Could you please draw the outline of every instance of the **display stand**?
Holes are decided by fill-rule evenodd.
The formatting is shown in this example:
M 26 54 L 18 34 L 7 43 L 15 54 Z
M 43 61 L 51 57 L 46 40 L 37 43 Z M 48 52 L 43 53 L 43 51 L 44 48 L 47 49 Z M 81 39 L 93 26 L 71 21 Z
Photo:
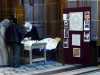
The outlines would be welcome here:
M 80 8 L 66 8 L 64 11 L 63 16 L 64 32 L 63 36 L 64 36 L 63 44 L 64 52 L 64 57 L 65 63 L 69 63 L 70 64 L 74 63 L 79 64 L 77 63 L 81 64 L 85 64 L 87 65 L 89 64 L 93 64 L 97 62 L 96 57 L 96 50 L 94 50 L 93 45 L 91 42 L 92 41 L 91 38 L 92 38 L 91 35 L 91 8 L 89 7 L 82 7 Z

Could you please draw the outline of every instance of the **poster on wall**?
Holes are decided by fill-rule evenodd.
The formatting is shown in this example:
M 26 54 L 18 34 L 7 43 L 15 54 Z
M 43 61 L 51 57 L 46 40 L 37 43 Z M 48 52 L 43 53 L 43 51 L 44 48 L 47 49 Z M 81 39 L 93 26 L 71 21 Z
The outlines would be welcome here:
M 90 11 L 85 11 L 84 14 L 84 30 L 90 30 Z
M 90 40 L 90 32 L 89 31 L 85 31 L 84 34 L 84 42 L 89 42 Z
M 63 18 L 64 22 L 66 20 L 68 20 L 68 14 L 63 14 Z
M 64 27 L 68 27 L 69 24 L 67 19 L 65 22 L 64 20 Z
M 70 13 L 69 14 L 69 26 L 71 31 L 82 31 L 83 29 L 83 12 L 72 12 Z
M 85 19 L 84 24 L 84 30 L 90 30 L 90 20 L 86 21 Z
M 66 43 L 67 42 L 68 44 L 68 38 L 64 38 L 64 43 Z
M 80 46 L 81 37 L 80 34 L 72 34 L 72 45 L 75 46 Z
M 69 30 L 70 29 L 66 28 L 64 30 L 64 38 L 69 38 Z
M 69 39 L 68 38 L 64 38 L 63 47 L 65 48 L 69 48 Z
M 90 21 L 90 11 L 85 11 L 84 14 L 84 19 L 88 21 L 89 19 Z
M 69 43 L 68 42 L 64 42 L 63 44 L 63 48 L 69 48 Z
M 81 56 L 80 49 L 81 48 L 73 48 L 73 57 L 80 57 Z

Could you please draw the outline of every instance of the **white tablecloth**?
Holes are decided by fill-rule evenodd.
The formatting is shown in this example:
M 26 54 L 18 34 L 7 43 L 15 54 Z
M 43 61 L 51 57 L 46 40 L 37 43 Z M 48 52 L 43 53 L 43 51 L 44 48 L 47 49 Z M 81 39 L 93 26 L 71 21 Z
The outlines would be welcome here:
M 37 40 L 32 40 L 22 41 L 23 45 L 24 43 L 24 48 L 27 49 L 29 49 L 30 50 L 32 46 L 32 44 L 39 43 L 46 43 L 46 45 L 45 49 L 47 50 L 51 50 L 56 49 L 57 46 L 60 40 L 59 38 L 54 39 L 52 38 L 46 38 L 39 41 Z

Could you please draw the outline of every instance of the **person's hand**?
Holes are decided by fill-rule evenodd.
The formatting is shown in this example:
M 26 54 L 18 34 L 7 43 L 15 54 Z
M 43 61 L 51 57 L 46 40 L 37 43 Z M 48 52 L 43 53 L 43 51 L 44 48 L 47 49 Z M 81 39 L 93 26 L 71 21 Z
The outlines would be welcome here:
M 24 40 L 25 41 L 31 40 L 31 37 L 25 37 Z
M 28 40 L 31 40 L 31 37 L 29 37 Z

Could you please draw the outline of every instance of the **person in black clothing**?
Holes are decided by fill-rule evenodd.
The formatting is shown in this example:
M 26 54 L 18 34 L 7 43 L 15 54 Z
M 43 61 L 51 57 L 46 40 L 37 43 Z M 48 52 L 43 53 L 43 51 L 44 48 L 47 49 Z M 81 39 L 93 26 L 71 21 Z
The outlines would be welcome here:
M 37 28 L 29 22 L 25 22 L 24 26 L 26 31 L 25 35 L 24 36 L 25 41 L 26 39 L 29 40 L 27 39 L 36 40 L 40 40 L 40 37 L 39 37 Z M 33 55 L 40 55 L 40 53 L 39 49 L 34 49 L 32 52 Z M 24 54 L 26 54 L 26 57 L 28 53 L 24 51 Z
M 5 41 L 7 46 L 10 47 L 9 56 L 10 57 L 9 61 L 9 65 L 12 67 L 19 67 L 21 64 L 21 52 L 23 49 L 23 44 L 22 46 L 21 41 L 25 39 L 26 38 L 31 38 L 31 40 L 39 40 L 38 32 L 37 31 L 36 27 L 31 24 L 28 22 L 25 23 L 24 26 L 17 24 L 17 22 L 15 18 L 11 18 L 10 20 L 10 24 L 8 28 L 6 29 L 5 36 Z
M 24 28 L 20 25 L 18 25 L 15 18 L 11 18 L 10 20 L 10 24 L 7 28 L 5 34 L 5 39 L 6 45 L 10 48 L 9 53 L 9 66 L 14 67 L 19 67 L 20 65 L 20 60 L 21 56 L 20 58 L 21 44 L 21 40 L 23 39 L 24 35 Z
M 24 38 L 31 38 L 31 40 L 39 40 L 40 39 L 38 33 L 38 32 L 35 26 L 34 26 L 28 22 L 26 22 L 24 26 L 26 31 Z

